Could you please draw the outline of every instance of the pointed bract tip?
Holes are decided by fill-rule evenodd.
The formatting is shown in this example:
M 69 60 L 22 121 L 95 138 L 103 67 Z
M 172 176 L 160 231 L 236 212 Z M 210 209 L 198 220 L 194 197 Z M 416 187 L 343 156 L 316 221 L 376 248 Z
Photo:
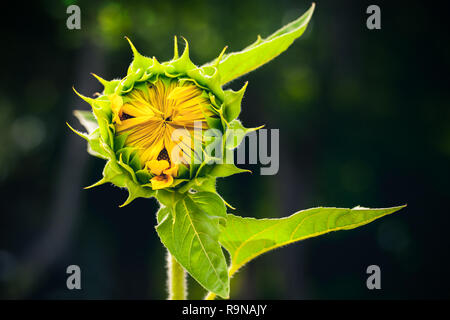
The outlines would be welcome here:
M 178 59 L 179 56 L 178 49 L 177 37 L 175 34 L 174 39 L 174 55 L 173 60 Z
M 258 127 L 252 128 L 251 127 L 251 131 L 250 132 L 259 130 L 265 127 L 265 124 Z
M 221 59 L 222 61 L 223 55 L 224 55 L 226 50 L 227 50 L 228 46 L 225 46 L 218 57 L 214 66 L 217 67 L 220 63 Z
M 316 3 L 314 2 L 312 2 L 311 6 L 306 13 L 311 12 L 311 17 L 315 9 L 316 5 Z
M 90 104 L 94 101 L 94 99 L 87 97 L 81 94 L 76 90 L 74 86 L 72 86 L 73 91 L 81 98 L 85 101 Z
M 240 92 L 244 93 L 247 87 L 249 82 L 247 81 L 246 81 L 243 86 L 239 91 Z
M 231 209 L 234 210 L 236 210 L 236 208 L 232 206 L 226 201 L 223 199 L 222 199 L 225 205 Z
M 134 198 L 130 192 L 129 193 L 129 194 L 127 198 L 123 204 L 119 205 L 120 208 L 124 207 L 130 203 L 135 199 L 135 196 Z
M 110 82 L 102 78 L 94 73 L 91 73 L 91 75 L 97 79 L 103 86 L 105 86 Z
M 82 188 L 85 189 L 90 189 L 97 186 L 104 184 L 108 181 L 104 179 L 106 178 L 102 178 L 102 179 L 89 186 Z
M 76 130 L 71 126 L 70 125 L 67 121 L 66 124 L 75 134 L 76 134 L 86 140 L 89 141 L 89 138 L 84 134 L 83 133 Z
M 189 57 L 189 44 L 186 38 L 182 36 L 181 37 L 185 42 L 185 46 L 182 56 L 182 58 L 186 56 Z

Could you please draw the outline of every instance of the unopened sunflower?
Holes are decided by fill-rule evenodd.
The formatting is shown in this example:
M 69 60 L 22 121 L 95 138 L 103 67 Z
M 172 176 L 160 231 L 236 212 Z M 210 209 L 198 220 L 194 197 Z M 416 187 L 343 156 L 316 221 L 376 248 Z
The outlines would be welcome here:
M 239 114 L 246 85 L 240 90 L 222 90 L 223 81 L 219 70 L 221 60 L 224 56 L 225 49 L 213 63 L 200 67 L 194 66 L 189 57 L 189 47 L 186 39 L 184 53 L 179 57 L 177 41 L 175 36 L 174 58 L 170 62 L 160 63 L 155 57 L 150 58 L 142 56 L 127 37 L 135 57 L 124 79 L 108 81 L 94 75 L 104 86 L 103 94 L 94 99 L 76 93 L 92 106 L 93 114 L 76 110 L 75 114 L 89 131 L 85 134 L 75 131 L 89 142 L 89 153 L 108 160 L 103 173 L 103 178 L 92 186 L 110 182 L 120 187 L 126 187 L 130 194 L 124 205 L 139 197 L 148 197 L 155 196 L 155 190 L 165 189 L 186 191 L 192 188 L 198 191 L 212 186 L 211 180 L 244 171 L 228 163 L 224 165 L 222 160 L 226 152 L 216 154 L 204 153 L 208 145 L 203 138 L 204 131 L 210 129 L 218 130 L 225 137 L 228 128 L 240 128 L 245 133 L 255 129 L 244 128 L 236 118 Z M 228 144 L 222 143 L 224 150 Z M 216 158 L 214 162 L 210 161 L 212 157 Z M 194 147 L 200 143 L 199 149 Z M 242 140 L 243 136 L 236 139 Z

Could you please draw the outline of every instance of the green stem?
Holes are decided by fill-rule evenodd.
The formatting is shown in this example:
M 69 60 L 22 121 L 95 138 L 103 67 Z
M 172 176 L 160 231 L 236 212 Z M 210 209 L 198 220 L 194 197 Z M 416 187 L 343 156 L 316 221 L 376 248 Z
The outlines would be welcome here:
M 186 273 L 182 266 L 181 266 L 169 252 L 167 252 L 167 265 L 168 287 L 169 295 L 168 300 L 186 300 L 187 296 L 187 292 Z

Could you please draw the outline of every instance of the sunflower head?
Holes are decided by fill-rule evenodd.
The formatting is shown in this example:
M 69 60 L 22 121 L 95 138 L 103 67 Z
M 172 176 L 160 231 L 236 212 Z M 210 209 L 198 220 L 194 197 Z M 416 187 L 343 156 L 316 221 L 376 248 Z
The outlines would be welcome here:
M 128 68 L 127 74 L 123 79 L 108 81 L 94 75 L 104 86 L 104 92 L 94 99 L 86 97 L 75 91 L 78 95 L 91 105 L 93 113 L 78 111 L 75 114 L 88 130 L 87 134 L 75 131 L 89 142 L 89 153 L 107 160 L 103 173 L 103 178 L 92 186 L 109 182 L 128 189 L 129 196 L 125 204 L 138 197 L 153 197 L 156 191 L 162 189 L 181 192 L 214 188 L 216 178 L 244 171 L 222 161 L 227 153 L 227 132 L 230 127 L 242 127 L 237 119 L 246 85 L 239 91 L 223 90 L 221 76 L 217 67 L 224 53 L 225 49 L 213 63 L 198 68 L 189 58 L 189 46 L 186 40 L 183 54 L 179 57 L 176 37 L 173 60 L 160 64 L 155 57 L 151 58 L 141 55 L 127 37 L 135 58 Z M 212 139 L 205 141 L 204 136 L 208 129 L 219 131 L 220 141 Z M 220 146 L 221 152 L 205 153 L 211 145 Z

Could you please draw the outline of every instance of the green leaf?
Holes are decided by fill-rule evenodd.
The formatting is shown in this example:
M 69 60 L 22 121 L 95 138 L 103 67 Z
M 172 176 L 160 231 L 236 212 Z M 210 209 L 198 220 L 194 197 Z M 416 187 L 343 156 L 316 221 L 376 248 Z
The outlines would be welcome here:
M 247 73 L 252 71 L 268 62 L 286 50 L 292 44 L 294 40 L 300 37 L 304 32 L 311 18 L 314 11 L 315 5 L 313 4 L 310 9 L 299 18 L 283 27 L 265 39 L 258 38 L 256 42 L 241 51 L 224 55 L 222 60 L 218 65 L 219 74 L 221 75 L 221 83 L 225 84 Z M 210 65 L 215 65 L 217 61 L 207 64 Z
M 225 177 L 230 176 L 236 174 L 247 172 L 251 173 L 251 171 L 246 169 L 242 169 L 233 164 L 216 164 L 213 168 L 209 173 L 210 176 L 217 177 Z
M 405 207 L 404 206 L 379 209 L 372 209 L 357 207 L 352 209 L 332 208 L 327 208 L 319 207 L 300 211 L 288 217 L 279 219 L 264 219 L 246 218 L 229 214 L 227 220 L 227 225 L 220 237 L 220 242 L 231 255 L 231 263 L 229 271 L 230 276 L 248 262 L 266 252 L 285 245 L 295 242 L 327 233 L 332 231 L 352 229 L 369 223 L 384 216 L 395 212 Z
M 96 119 L 94 115 L 91 111 L 75 110 L 73 113 L 74 115 L 80 122 L 85 128 L 88 132 L 88 134 L 90 134 L 99 127 Z
M 179 263 L 183 266 L 190 275 L 206 289 L 215 293 L 224 298 L 229 298 L 229 281 L 226 261 L 221 247 L 218 240 L 226 220 L 226 208 L 221 198 L 212 192 L 198 192 L 194 194 L 187 194 L 170 207 L 162 209 L 158 216 L 159 223 L 156 228 L 162 242 Z

